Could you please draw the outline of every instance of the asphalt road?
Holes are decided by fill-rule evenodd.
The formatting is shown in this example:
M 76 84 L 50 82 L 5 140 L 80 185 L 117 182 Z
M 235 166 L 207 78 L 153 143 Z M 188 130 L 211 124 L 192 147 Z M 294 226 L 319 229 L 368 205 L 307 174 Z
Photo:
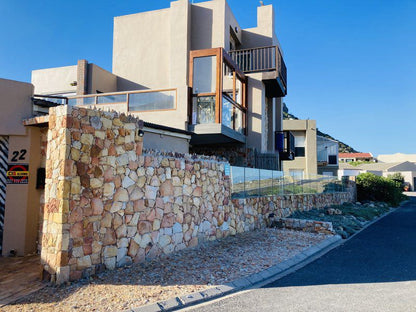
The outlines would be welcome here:
M 320 258 L 299 270 L 275 282 L 260 288 L 253 289 L 242 292 L 198 306 L 185 309 L 188 311 L 337 311 L 416 311 L 416 197 L 412 197 L 411 201 Z

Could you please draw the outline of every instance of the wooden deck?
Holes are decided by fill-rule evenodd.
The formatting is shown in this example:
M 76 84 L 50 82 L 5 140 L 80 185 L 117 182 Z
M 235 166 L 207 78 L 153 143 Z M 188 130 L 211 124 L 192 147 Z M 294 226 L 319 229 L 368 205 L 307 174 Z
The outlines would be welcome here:
M 36 255 L 35 256 L 19 257 L 0 257 L 0 308 L 5 305 L 13 302 L 25 296 L 46 286 L 48 284 L 41 281 L 41 275 L 40 256 Z

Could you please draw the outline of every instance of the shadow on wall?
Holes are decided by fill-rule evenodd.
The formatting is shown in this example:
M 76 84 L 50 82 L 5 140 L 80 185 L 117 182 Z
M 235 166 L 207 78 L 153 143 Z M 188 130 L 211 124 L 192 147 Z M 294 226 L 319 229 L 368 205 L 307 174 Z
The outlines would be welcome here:
M 213 25 L 213 10 L 195 5 L 192 5 L 191 18 L 191 23 L 194 27 L 192 28 L 191 35 L 191 50 L 196 50 L 212 48 L 213 27 L 206 27 L 206 25 Z
M 117 91 L 129 91 L 144 90 L 148 90 L 149 88 L 139 84 L 127 79 L 117 76 Z

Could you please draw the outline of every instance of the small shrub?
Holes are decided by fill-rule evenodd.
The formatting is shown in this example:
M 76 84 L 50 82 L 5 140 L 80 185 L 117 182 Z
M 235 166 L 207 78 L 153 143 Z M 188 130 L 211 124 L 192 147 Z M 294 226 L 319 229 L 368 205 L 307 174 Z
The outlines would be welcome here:
M 373 201 L 383 201 L 388 203 L 393 206 L 397 206 L 407 197 L 402 194 L 402 184 L 397 181 L 370 173 L 363 173 L 358 175 L 356 179 L 357 191 L 357 199 L 360 201 L 364 201 L 368 200 Z

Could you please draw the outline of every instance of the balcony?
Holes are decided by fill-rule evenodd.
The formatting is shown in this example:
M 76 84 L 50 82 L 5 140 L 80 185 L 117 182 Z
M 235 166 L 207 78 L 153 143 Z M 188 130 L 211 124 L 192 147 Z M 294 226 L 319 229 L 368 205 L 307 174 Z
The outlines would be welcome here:
M 246 104 L 246 77 L 238 68 L 225 51 L 221 48 L 215 48 L 211 49 L 190 51 L 190 78 L 189 82 L 190 86 L 189 103 L 189 130 L 195 133 L 190 143 L 194 145 L 205 144 L 232 143 L 244 143 L 246 139 L 247 109 Z
M 275 131 L 275 148 L 279 153 L 280 160 L 294 160 L 295 156 L 295 142 L 293 134 L 289 131 Z
M 83 95 L 68 97 L 68 105 L 103 108 L 115 110 L 121 112 L 128 112 L 135 113 L 139 112 L 175 110 L 176 108 L 177 89 L 162 89 L 160 90 L 149 90 L 129 91 Z
M 267 47 L 260 47 L 248 49 L 234 50 L 229 52 L 229 54 L 235 64 L 246 74 L 262 72 L 262 80 L 266 87 L 266 96 L 271 97 L 284 97 L 287 93 L 287 71 L 285 63 L 280 50 L 278 46 L 271 46 Z

